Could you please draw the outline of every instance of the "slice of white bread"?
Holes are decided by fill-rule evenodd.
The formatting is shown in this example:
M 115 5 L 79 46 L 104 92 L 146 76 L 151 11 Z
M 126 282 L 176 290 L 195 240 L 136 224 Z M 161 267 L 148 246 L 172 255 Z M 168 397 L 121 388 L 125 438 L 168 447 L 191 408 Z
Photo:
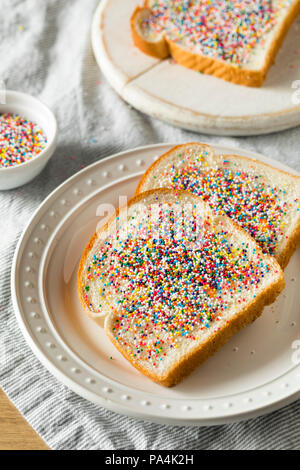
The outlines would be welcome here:
M 210 203 L 212 208 L 220 214 L 226 214 L 234 220 L 254 238 L 262 246 L 263 251 L 276 257 L 282 268 L 286 266 L 300 240 L 300 177 L 277 169 L 259 161 L 235 155 L 217 155 L 209 145 L 198 143 L 189 143 L 175 147 L 155 161 L 145 173 L 137 187 L 136 194 L 149 190 L 162 187 L 191 191 Z
M 281 44 L 291 24 L 300 12 L 300 0 L 235 0 L 231 1 L 209 0 L 194 0 L 190 1 L 182 0 L 145 0 L 143 7 L 137 7 L 131 18 L 131 30 L 134 43 L 140 50 L 149 55 L 162 59 L 166 58 L 171 55 L 180 64 L 199 72 L 212 75 L 237 84 L 256 87 L 261 86 Z
M 178 192 L 166 189 L 160 189 L 143 193 L 133 198 L 125 209 L 117 212 L 91 239 L 82 256 L 78 273 L 78 292 L 81 303 L 86 313 L 99 324 L 105 316 L 105 332 L 116 347 L 131 364 L 148 377 L 165 386 L 173 386 L 210 356 L 235 333 L 260 315 L 264 306 L 273 302 L 284 286 L 283 273 L 275 258 L 264 254 L 252 238 L 228 217 L 217 215 L 198 197 L 188 192 Z

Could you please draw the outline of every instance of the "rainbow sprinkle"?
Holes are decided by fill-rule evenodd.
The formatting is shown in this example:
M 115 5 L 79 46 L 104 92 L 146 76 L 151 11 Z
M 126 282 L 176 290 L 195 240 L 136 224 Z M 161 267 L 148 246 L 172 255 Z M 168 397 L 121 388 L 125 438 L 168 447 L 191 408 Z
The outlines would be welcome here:
M 178 190 L 187 190 L 199 196 L 209 204 L 211 208 L 219 214 L 229 216 L 249 233 L 259 244 L 265 253 L 274 255 L 279 244 L 283 239 L 286 228 L 286 216 L 291 206 L 291 202 L 286 197 L 287 187 L 277 187 L 266 182 L 265 176 L 259 174 L 255 171 L 251 172 L 240 169 L 237 163 L 233 163 L 223 158 L 211 168 L 207 169 L 207 159 L 208 153 L 204 152 L 196 157 L 187 149 L 179 155 L 180 166 L 169 165 L 164 172 L 160 172 L 160 184 L 165 187 L 169 187 Z M 293 203 L 300 211 L 300 202 L 298 198 L 294 198 Z M 158 187 L 155 183 L 156 175 L 154 175 L 152 187 Z
M 41 128 L 34 123 L 21 117 L 16 114 L 7 113 L 5 114 L 0 114 L 0 167 L 6 168 L 22 164 L 27 161 L 36 156 L 46 147 L 47 139 Z
M 98 246 L 97 253 L 92 256 L 85 272 L 85 280 L 82 285 L 83 295 L 88 308 L 97 313 L 108 307 L 114 314 L 114 323 L 113 328 L 115 339 L 127 349 L 132 358 L 150 362 L 155 368 L 164 359 L 170 349 L 179 347 L 181 340 L 197 341 L 202 333 L 211 327 L 216 332 L 219 328 L 219 323 L 229 308 L 240 309 L 244 302 L 249 302 L 249 295 L 255 299 L 257 289 L 269 270 L 269 266 L 260 251 L 256 251 L 255 245 L 244 242 L 232 243 L 232 238 L 224 227 L 213 228 L 209 216 L 201 217 L 195 204 L 188 216 L 184 231 L 177 236 L 182 227 L 182 219 L 175 216 L 174 205 L 171 209 L 161 204 L 156 204 L 157 218 L 153 219 L 153 207 L 147 206 L 142 210 L 136 209 L 130 213 L 128 220 L 128 231 L 126 237 L 121 236 L 121 225 Z M 100 295 L 101 301 L 98 306 L 93 305 L 91 291 Z M 200 226 L 201 236 L 195 228 Z
M 164 1 L 150 1 L 151 15 L 141 20 L 141 28 L 145 30 L 150 37 L 159 34 L 166 33 L 169 38 L 179 45 L 195 50 L 200 54 L 229 62 L 237 67 L 249 61 L 251 53 L 257 45 L 264 46 L 264 35 L 269 32 L 276 26 L 278 16 L 282 14 L 282 9 L 290 6 L 292 0 L 282 0 L 278 1 L 270 0 L 164 0 Z

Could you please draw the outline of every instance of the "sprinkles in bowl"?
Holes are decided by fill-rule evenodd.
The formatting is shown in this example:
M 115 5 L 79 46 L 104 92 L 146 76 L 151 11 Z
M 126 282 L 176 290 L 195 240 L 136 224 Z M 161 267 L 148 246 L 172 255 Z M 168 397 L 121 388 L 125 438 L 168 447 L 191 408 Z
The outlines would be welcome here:
M 10 113 L 0 113 L 0 168 L 7 168 L 20 165 L 37 156 L 47 146 L 47 137 L 41 128 L 35 123 L 20 116 L 21 115 Z

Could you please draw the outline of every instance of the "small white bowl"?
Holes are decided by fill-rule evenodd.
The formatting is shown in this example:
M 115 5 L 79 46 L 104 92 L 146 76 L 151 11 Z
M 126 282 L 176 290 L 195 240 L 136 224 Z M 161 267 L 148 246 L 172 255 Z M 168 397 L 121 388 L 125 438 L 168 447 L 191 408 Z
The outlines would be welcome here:
M 0 168 L 0 190 L 6 190 L 18 187 L 27 183 L 37 176 L 43 169 L 54 152 L 57 140 L 57 124 L 55 116 L 49 108 L 36 98 L 30 95 L 24 93 L 13 91 L 5 91 L 5 104 L 0 104 L 0 113 L 17 113 L 22 117 L 36 123 L 43 131 L 46 135 L 47 139 L 46 147 L 36 156 L 29 160 L 19 165 L 5 168 Z

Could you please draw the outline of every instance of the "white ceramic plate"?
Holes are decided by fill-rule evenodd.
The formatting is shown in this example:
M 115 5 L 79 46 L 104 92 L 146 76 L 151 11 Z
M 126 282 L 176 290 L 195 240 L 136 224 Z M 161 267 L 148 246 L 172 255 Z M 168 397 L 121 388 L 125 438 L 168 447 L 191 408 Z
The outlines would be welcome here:
M 164 144 L 140 148 L 109 157 L 86 168 L 65 182 L 48 197 L 33 216 L 19 242 L 14 259 L 12 274 L 12 294 L 16 313 L 22 332 L 38 358 L 56 377 L 80 395 L 102 406 L 120 413 L 158 422 L 185 425 L 208 425 L 229 422 L 259 415 L 287 404 L 300 396 L 300 368 L 293 360 L 300 342 L 300 320 L 299 315 L 300 293 L 299 285 L 300 273 L 300 248 L 294 255 L 286 271 L 286 289 L 274 305 L 266 309 L 262 317 L 239 333 L 224 347 L 178 386 L 170 389 L 155 384 L 134 369 L 118 352 L 106 337 L 102 329 L 85 315 L 77 299 L 76 276 L 80 255 L 100 220 L 96 213 L 100 203 L 113 203 L 117 208 L 119 195 L 132 196 L 140 176 L 155 157 L 167 151 L 172 146 Z M 243 155 L 263 160 L 286 170 L 283 165 L 247 151 L 238 151 Z M 236 149 L 214 146 L 217 153 L 236 153 Z
M 57 124 L 55 116 L 49 108 L 35 97 L 28 94 L 6 89 L 3 93 L 3 101 L 0 100 L 0 114 L 5 113 L 16 113 L 23 117 L 36 123 L 42 128 L 47 138 L 47 144 L 41 152 L 33 158 L 19 165 L 15 165 L 10 167 L 0 167 L 0 190 L 7 190 L 19 187 L 27 183 L 37 176 L 43 169 L 55 151 L 57 139 Z
M 200 74 L 176 64 L 170 59 L 161 61 L 143 54 L 134 46 L 131 36 L 129 19 L 137 5 L 143 3 L 143 0 L 102 0 L 95 13 L 92 28 L 92 43 L 95 57 L 106 78 L 123 99 L 140 111 L 180 127 L 209 134 L 230 135 L 255 135 L 273 132 L 300 125 L 300 16 L 293 24 L 276 58 L 276 63 L 271 68 L 266 80 L 261 88 L 253 88 L 236 85 L 209 75 Z

